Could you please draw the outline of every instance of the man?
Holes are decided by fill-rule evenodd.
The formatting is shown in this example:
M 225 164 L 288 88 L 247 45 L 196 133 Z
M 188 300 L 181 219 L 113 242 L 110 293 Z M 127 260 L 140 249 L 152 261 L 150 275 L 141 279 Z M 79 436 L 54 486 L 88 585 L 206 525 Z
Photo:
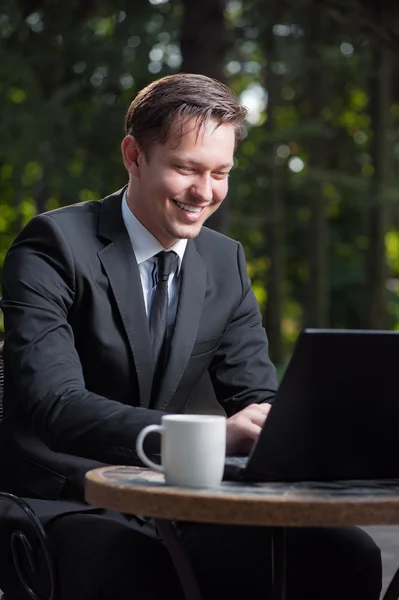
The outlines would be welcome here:
M 229 88 L 205 76 L 180 74 L 160 79 L 141 91 L 128 109 L 122 155 L 128 175 L 127 187 L 101 201 L 74 205 L 33 218 L 9 249 L 4 268 L 2 307 L 5 321 L 6 397 L 2 439 L 14 486 L 22 494 L 56 501 L 57 516 L 43 515 L 57 565 L 62 599 L 158 598 L 161 593 L 182 597 L 171 562 L 151 523 L 106 511 L 95 510 L 82 503 L 85 471 L 102 463 L 139 463 L 134 446 L 138 432 L 147 424 L 160 422 L 163 412 L 212 411 L 221 406 L 227 413 L 227 453 L 248 452 L 262 427 L 277 387 L 275 370 L 268 357 L 267 340 L 260 313 L 247 276 L 243 251 L 238 243 L 202 226 L 226 197 L 234 152 L 242 132 L 245 112 Z M 294 530 L 289 539 L 289 577 L 297 599 L 346 598 L 378 599 L 381 582 L 381 563 L 378 549 L 362 531 L 340 530 Z M 266 529 L 177 523 L 177 527 L 197 572 L 205 598 L 270 598 L 270 532 Z M 167 323 L 159 346 L 154 326 L 158 279 L 168 281 Z M 158 441 L 150 437 L 147 453 L 158 453 Z M 169 272 L 162 270 L 172 256 Z M 0 577 L 0 586 L 12 585 Z M 319 591 L 327 579 L 327 590 Z

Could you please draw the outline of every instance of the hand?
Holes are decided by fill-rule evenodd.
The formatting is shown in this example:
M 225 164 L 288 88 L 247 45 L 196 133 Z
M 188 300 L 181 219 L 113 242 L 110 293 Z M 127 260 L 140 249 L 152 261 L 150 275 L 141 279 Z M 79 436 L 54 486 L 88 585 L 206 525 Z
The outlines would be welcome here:
M 267 403 L 261 404 L 251 404 L 231 417 L 227 419 L 226 428 L 226 454 L 249 454 L 254 443 L 257 439 L 264 423 L 270 410 L 271 405 Z

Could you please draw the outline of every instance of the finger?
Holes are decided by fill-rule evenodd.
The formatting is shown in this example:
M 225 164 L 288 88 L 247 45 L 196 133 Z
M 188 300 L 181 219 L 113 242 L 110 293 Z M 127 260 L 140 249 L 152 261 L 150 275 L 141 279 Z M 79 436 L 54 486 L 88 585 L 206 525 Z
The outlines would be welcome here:
M 248 419 L 252 422 L 257 424 L 262 427 L 264 423 L 268 414 L 269 410 L 270 409 L 266 410 L 256 405 L 253 407 L 249 407 L 243 412 L 242 416 Z
M 259 405 L 257 405 L 264 415 L 267 415 L 269 412 L 271 408 L 271 404 L 267 403 L 263 403 Z
M 262 428 L 261 426 L 253 422 L 249 421 L 245 429 L 245 433 L 247 437 L 248 438 L 252 440 L 256 440 L 258 437 Z
M 260 412 L 253 412 L 255 413 L 250 413 L 246 416 L 250 421 L 252 423 L 260 427 L 262 427 L 266 419 L 266 415 Z
M 265 415 L 267 415 L 271 409 L 271 405 L 268 403 L 264 403 L 260 404 L 252 404 L 247 407 L 243 410 L 253 410 L 257 412 L 259 412 Z

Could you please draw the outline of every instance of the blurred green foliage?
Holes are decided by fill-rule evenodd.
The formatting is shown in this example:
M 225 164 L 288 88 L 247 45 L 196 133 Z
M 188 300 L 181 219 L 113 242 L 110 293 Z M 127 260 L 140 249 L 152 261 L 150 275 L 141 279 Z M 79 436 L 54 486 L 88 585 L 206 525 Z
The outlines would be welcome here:
M 310 0 L 282 3 L 275 12 L 266 9 L 273 4 L 256 0 L 232 0 L 226 3 L 225 19 L 228 36 L 224 68 L 227 82 L 250 109 L 246 136 L 237 153 L 236 167 L 231 175 L 229 199 L 229 233 L 243 242 L 248 260 L 248 268 L 261 309 L 266 310 L 271 260 L 267 248 L 267 230 L 273 174 L 278 174 L 284 224 L 284 277 L 282 283 L 282 330 L 285 358 L 289 355 L 299 331 L 306 323 L 304 319 L 309 273 L 308 237 L 312 213 L 309 197 L 316 194 L 325 207 L 327 223 L 325 238 L 327 262 L 328 327 L 368 327 L 366 260 L 370 239 L 368 225 L 369 211 L 374 201 L 371 184 L 376 175 L 372 147 L 374 136 L 370 82 L 375 75 L 373 39 L 346 28 L 321 7 L 320 16 L 328 22 L 318 46 L 310 45 L 309 23 L 315 8 Z M 68 3 L 24 0 L 4 0 L 0 9 L 0 270 L 7 249 L 23 225 L 36 213 L 72 203 L 100 198 L 127 183 L 120 153 L 125 111 L 136 92 L 153 79 L 179 70 L 181 63 L 179 36 L 183 5 L 176 0 L 135 0 L 134 4 L 123 0 L 72 0 Z M 388 134 L 392 158 L 392 177 L 382 196 L 386 213 L 386 279 L 388 326 L 399 330 L 399 230 L 397 161 L 399 156 L 399 88 L 392 77 Z M 319 143 L 320 153 L 311 152 L 314 139 Z M 273 41 L 273 51 L 266 52 L 266 39 Z M 278 80 L 278 92 L 266 83 Z

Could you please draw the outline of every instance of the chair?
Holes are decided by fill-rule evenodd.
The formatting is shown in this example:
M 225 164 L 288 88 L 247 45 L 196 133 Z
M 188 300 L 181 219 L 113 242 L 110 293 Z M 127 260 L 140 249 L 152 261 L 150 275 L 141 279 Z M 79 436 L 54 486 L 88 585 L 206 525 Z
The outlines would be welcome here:
M 12 532 L 10 541 L 13 560 L 17 574 L 22 585 L 30 597 L 34 600 L 43 600 L 36 592 L 33 588 L 26 573 L 27 569 L 24 565 L 29 565 L 29 569 L 33 575 L 35 571 L 35 558 L 32 544 L 29 540 L 27 535 L 21 528 L 25 519 L 33 530 L 36 537 L 43 550 L 47 565 L 50 588 L 48 600 L 56 600 L 55 583 L 55 572 L 47 542 L 46 533 L 40 521 L 31 507 L 25 500 L 11 493 L 0 491 L 0 501 L 4 501 L 21 510 L 21 519 L 18 528 Z M 3 413 L 4 377 L 3 342 L 0 342 L 0 421 L 2 421 Z M 12 598 L 3 596 L 3 600 L 13 600 Z

